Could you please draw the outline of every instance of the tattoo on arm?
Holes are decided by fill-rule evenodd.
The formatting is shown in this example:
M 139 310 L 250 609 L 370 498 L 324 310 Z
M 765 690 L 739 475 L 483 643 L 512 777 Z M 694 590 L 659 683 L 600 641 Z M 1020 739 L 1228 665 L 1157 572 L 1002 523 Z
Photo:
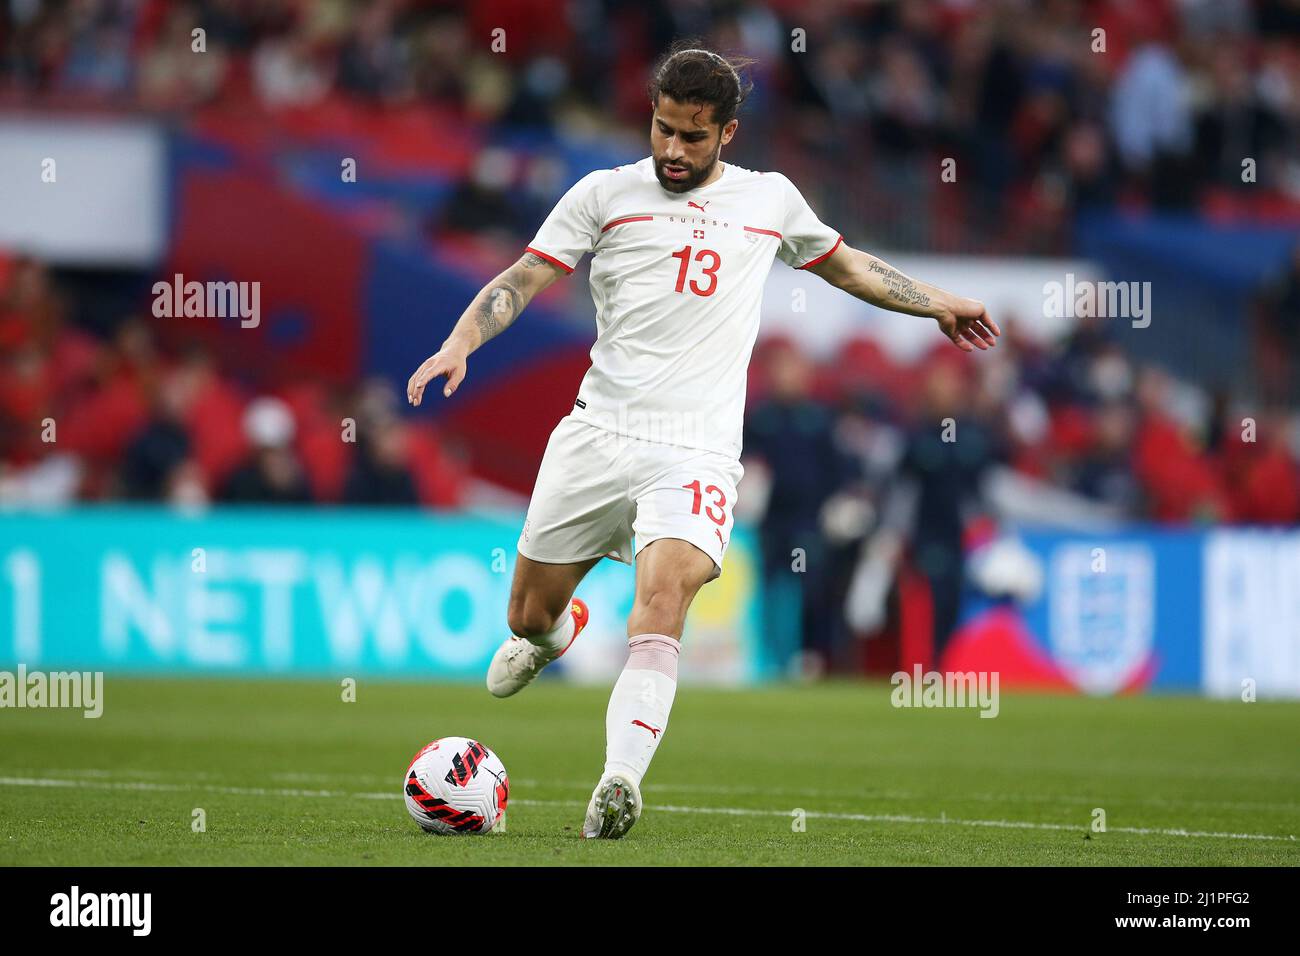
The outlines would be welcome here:
M 888 297 L 904 304 L 919 307 L 929 307 L 931 303 L 930 296 L 917 288 L 915 282 L 892 268 L 878 261 L 872 261 L 869 266 L 869 270 L 880 275 L 886 288 Z
M 540 278 L 531 271 L 547 264 L 546 260 L 534 253 L 526 253 L 481 293 L 462 318 L 462 324 L 472 316 L 480 335 L 479 346 L 485 343 L 507 329 L 525 309 L 537 289 L 546 285 L 548 277 Z
M 518 290 L 508 282 L 500 281 L 487 290 L 478 303 L 475 316 L 481 339 L 481 343 L 485 343 L 509 327 L 522 310 L 524 301 Z

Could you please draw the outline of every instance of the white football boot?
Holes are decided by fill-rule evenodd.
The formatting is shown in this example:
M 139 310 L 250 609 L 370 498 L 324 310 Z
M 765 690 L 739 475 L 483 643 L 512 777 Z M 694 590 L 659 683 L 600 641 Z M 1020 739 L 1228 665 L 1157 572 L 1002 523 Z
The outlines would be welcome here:
M 552 652 L 538 646 L 525 639 L 513 636 L 498 648 L 489 666 L 486 682 L 489 692 L 499 698 L 512 696 L 533 681 L 545 666 L 563 655 L 577 638 L 589 620 L 589 611 L 582 599 L 572 598 L 570 610 L 575 622 L 574 634 L 568 645 L 558 652 Z
M 586 814 L 582 835 L 587 838 L 618 839 L 625 835 L 640 817 L 642 808 L 641 796 L 637 784 L 630 775 L 618 773 L 604 775 L 594 790 Z

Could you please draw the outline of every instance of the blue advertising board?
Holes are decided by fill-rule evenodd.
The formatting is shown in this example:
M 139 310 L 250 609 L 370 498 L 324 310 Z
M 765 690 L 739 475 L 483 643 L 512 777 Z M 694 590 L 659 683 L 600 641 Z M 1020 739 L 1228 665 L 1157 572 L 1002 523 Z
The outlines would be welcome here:
M 210 672 L 274 674 L 386 674 L 481 680 L 496 646 L 509 635 L 505 616 L 521 516 L 440 515 L 409 511 L 222 509 L 195 516 L 154 508 L 90 508 L 52 514 L 12 514 L 0 518 L 0 663 L 144 672 Z M 760 619 L 754 544 L 740 529 L 730 550 L 725 574 L 702 591 L 682 645 L 693 675 L 702 680 L 742 683 L 764 672 L 755 623 Z M 602 679 L 620 671 L 626 652 L 625 622 L 633 601 L 633 570 L 606 560 L 592 570 L 579 591 L 592 609 L 592 622 L 584 637 L 556 668 L 575 678 Z
M 1005 686 L 1024 685 L 1105 694 L 1157 691 L 1200 692 L 1222 697 L 1300 697 L 1300 531 L 1284 528 L 1260 529 L 1236 528 L 1176 529 L 1136 525 L 1119 531 L 1090 533 L 1024 529 L 1015 536 L 1041 584 L 1017 606 L 968 592 L 961 628 L 944 666 L 998 670 Z

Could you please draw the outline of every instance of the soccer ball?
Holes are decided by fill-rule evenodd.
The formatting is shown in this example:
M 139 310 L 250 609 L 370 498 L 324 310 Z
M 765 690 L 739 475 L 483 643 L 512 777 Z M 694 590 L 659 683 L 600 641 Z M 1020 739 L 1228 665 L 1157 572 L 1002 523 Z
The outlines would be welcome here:
M 426 831 L 441 834 L 486 834 L 494 829 L 503 830 L 509 787 L 506 771 L 500 759 L 479 742 L 463 737 L 444 737 L 429 743 L 416 754 L 407 770 L 403 784 L 406 807 L 412 818 Z

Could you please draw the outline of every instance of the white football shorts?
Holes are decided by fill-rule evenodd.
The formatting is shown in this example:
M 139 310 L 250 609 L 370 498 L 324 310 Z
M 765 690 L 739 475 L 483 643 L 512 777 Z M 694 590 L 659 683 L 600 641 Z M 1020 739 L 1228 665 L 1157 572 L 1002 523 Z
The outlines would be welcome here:
M 518 545 L 519 554 L 542 563 L 573 563 L 606 555 L 629 565 L 642 548 L 661 538 L 677 538 L 692 543 L 713 558 L 715 579 L 719 574 L 734 524 L 733 511 L 743 467 L 738 460 L 717 452 L 626 437 L 566 415 L 552 432 L 541 464 Z

